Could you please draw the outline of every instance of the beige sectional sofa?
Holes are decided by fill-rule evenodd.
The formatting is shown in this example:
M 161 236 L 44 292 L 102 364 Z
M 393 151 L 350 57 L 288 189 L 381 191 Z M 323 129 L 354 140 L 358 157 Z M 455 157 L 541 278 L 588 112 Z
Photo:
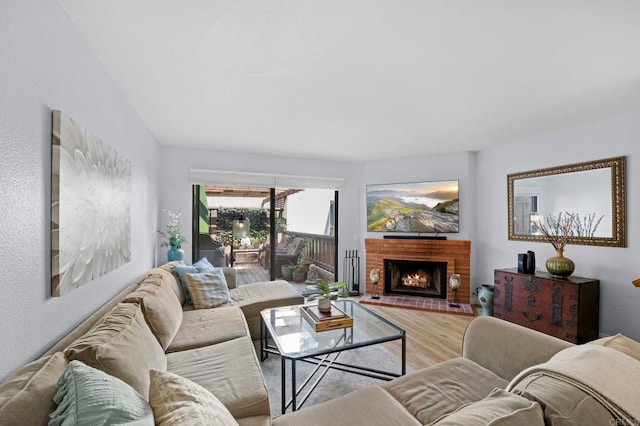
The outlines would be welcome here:
M 378 385 L 358 390 L 340 398 L 283 415 L 273 420 L 274 426 L 305 425 L 472 425 L 584 425 L 589 424 L 616 425 L 639 424 L 640 404 L 636 389 L 640 379 L 640 343 L 619 335 L 578 346 L 517 325 L 490 317 L 478 317 L 470 322 L 463 339 L 462 356 Z M 224 270 L 233 297 L 229 305 L 212 309 L 184 310 L 182 289 L 170 271 L 171 264 L 151 270 L 139 283 L 131 285 L 41 357 L 10 376 L 0 387 L 0 425 L 44 425 L 55 406 L 53 399 L 58 380 L 72 360 L 78 360 L 125 381 L 146 398 L 149 394 L 150 372 L 169 371 L 201 385 L 217 398 L 240 425 L 272 425 L 268 394 L 252 339 L 250 324 L 258 324 L 258 311 L 264 307 L 302 303 L 302 298 L 285 282 L 267 282 L 236 288 L 233 270 Z
M 268 395 L 252 339 L 259 337 L 259 311 L 269 306 L 282 306 L 303 303 L 303 298 L 285 281 L 261 282 L 237 288 L 234 269 L 223 268 L 232 299 L 224 306 L 211 309 L 189 310 L 183 309 L 184 295 L 176 277 L 170 272 L 174 263 L 150 270 L 139 282 L 128 287 L 41 357 L 13 374 L 0 387 L 0 425 L 47 425 L 48 416 L 55 408 L 53 397 L 57 387 L 57 382 L 71 360 L 77 360 L 105 372 L 126 382 L 145 398 L 149 398 L 150 370 L 169 371 L 193 381 L 211 392 L 228 410 L 240 425 L 270 425 L 271 421 Z
M 462 356 L 415 372 L 383 384 L 355 391 L 343 397 L 278 417 L 273 422 L 274 426 L 317 426 L 330 424 L 335 426 L 363 424 L 392 426 L 397 425 L 514 425 L 640 425 L 640 399 L 637 395 L 637 385 L 640 381 L 640 343 L 619 335 L 578 346 L 526 328 L 491 317 L 476 317 L 469 325 L 464 334 Z

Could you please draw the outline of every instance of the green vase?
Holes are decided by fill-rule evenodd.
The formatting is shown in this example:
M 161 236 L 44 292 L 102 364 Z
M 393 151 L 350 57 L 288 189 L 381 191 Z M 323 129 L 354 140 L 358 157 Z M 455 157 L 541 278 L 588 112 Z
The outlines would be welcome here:
M 574 272 L 575 268 L 575 264 L 571 259 L 564 257 L 563 253 L 563 249 L 557 249 L 556 251 L 557 255 L 546 260 L 546 267 L 549 273 L 555 276 L 565 278 L 569 276 Z

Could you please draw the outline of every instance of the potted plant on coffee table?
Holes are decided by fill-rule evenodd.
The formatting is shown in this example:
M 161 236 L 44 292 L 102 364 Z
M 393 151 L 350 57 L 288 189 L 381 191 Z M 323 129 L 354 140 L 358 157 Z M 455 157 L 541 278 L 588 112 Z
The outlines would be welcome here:
M 348 293 L 346 291 L 346 283 L 341 281 L 329 283 L 323 280 L 319 280 L 318 283 L 307 286 L 311 290 L 317 291 L 317 293 L 311 294 L 308 298 L 309 301 L 318 299 L 318 309 L 322 312 L 327 312 L 331 310 L 331 300 L 335 300 L 339 297 L 348 297 Z

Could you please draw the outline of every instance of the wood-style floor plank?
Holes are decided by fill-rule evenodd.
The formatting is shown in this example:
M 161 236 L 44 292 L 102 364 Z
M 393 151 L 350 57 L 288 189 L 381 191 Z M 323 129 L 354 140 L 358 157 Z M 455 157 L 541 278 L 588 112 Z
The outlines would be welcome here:
M 415 370 L 421 369 L 461 355 L 463 333 L 466 327 L 473 317 L 458 315 L 378 306 L 366 305 L 367 308 L 377 313 L 406 331 L 406 347 L 407 363 Z M 401 347 L 396 341 L 385 344 L 386 348 L 397 356 L 401 356 Z
M 236 271 L 236 277 L 238 285 L 242 285 L 257 282 L 269 281 L 269 273 L 258 265 L 240 265 L 235 267 Z

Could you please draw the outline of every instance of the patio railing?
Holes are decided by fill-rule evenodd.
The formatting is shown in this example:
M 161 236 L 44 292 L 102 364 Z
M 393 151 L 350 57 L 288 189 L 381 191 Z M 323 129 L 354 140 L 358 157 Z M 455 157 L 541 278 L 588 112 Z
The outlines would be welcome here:
M 304 238 L 307 242 L 307 252 L 309 256 L 310 262 L 323 269 L 332 273 L 335 273 L 335 255 L 336 251 L 335 242 L 335 237 L 324 235 L 293 232 L 287 231 L 286 234 L 290 235 L 292 239 L 296 237 Z

